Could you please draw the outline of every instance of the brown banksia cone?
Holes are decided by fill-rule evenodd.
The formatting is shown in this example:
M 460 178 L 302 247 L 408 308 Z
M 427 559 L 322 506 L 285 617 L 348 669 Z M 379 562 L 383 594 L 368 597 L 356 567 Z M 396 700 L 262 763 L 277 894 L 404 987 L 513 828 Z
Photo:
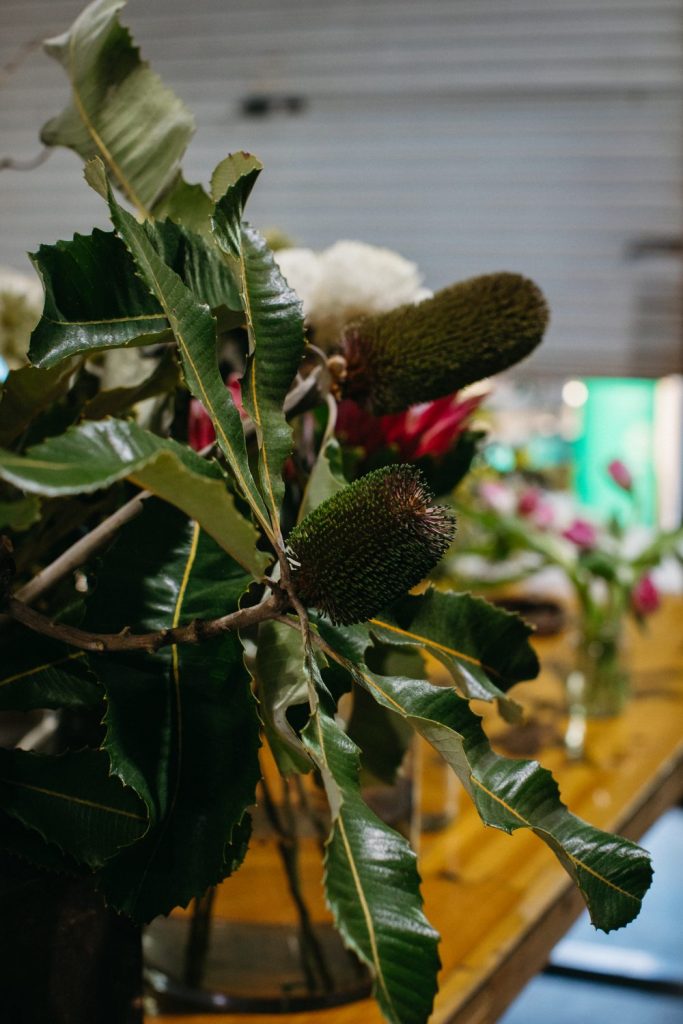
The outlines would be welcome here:
M 438 398 L 504 370 L 531 353 L 540 342 L 550 316 L 542 292 L 532 281 L 517 274 L 502 272 L 473 278 L 445 288 L 417 305 L 406 305 L 390 312 L 364 318 L 348 325 L 342 333 L 341 346 L 348 366 L 343 393 L 378 415 L 400 412 L 413 404 Z
M 367 620 L 418 583 L 434 568 L 451 543 L 455 528 L 455 519 L 448 509 L 435 505 L 420 470 L 407 464 L 384 467 L 368 474 L 325 501 L 312 512 L 290 533 L 287 545 L 294 589 L 302 602 L 321 611 L 337 624 L 348 624 Z

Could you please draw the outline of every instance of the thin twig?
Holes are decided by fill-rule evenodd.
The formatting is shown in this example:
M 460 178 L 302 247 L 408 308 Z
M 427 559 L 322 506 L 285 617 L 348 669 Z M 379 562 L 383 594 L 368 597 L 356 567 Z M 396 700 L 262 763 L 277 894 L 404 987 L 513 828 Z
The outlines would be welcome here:
M 152 495 L 150 491 L 142 491 L 110 515 L 91 531 L 76 542 L 54 561 L 43 569 L 32 579 L 15 593 L 15 597 L 28 605 L 63 578 L 86 563 L 93 553 L 113 537 L 124 524 L 131 520 L 142 511 L 144 501 Z
M 40 166 L 48 160 L 54 151 L 51 147 L 43 147 L 35 156 L 27 159 L 21 160 L 11 157 L 4 157 L 0 158 L 0 171 L 5 170 L 28 171 L 32 170 Z
M 177 644 L 197 644 L 228 631 L 240 630 L 275 617 L 282 611 L 287 599 L 281 592 L 276 592 L 265 602 L 249 608 L 241 609 L 227 615 L 211 620 L 195 620 L 184 626 L 169 628 L 146 634 L 132 634 L 127 626 L 119 634 L 100 634 L 87 631 L 61 623 L 54 622 L 13 596 L 7 600 L 4 610 L 10 617 L 34 631 L 78 648 L 99 653 L 144 650 L 154 653 L 162 647 Z

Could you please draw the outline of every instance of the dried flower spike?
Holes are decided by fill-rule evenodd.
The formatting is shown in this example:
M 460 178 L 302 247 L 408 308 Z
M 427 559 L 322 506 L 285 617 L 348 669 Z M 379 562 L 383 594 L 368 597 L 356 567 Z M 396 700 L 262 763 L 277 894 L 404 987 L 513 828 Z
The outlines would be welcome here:
M 293 584 L 302 602 L 320 610 L 336 624 L 347 624 L 366 620 L 418 583 L 438 562 L 451 542 L 455 527 L 454 518 L 448 510 L 434 504 L 420 471 L 407 464 L 383 467 L 360 479 L 324 502 L 304 519 L 289 535 L 288 546 Z
M 398 412 L 416 403 L 433 400 L 505 369 L 526 356 L 540 343 L 548 321 L 548 309 L 542 293 L 533 282 L 517 274 L 498 273 L 478 277 L 450 286 L 417 305 L 408 305 L 349 324 L 341 336 L 342 349 L 347 361 L 347 375 L 344 394 L 371 409 L 377 415 Z

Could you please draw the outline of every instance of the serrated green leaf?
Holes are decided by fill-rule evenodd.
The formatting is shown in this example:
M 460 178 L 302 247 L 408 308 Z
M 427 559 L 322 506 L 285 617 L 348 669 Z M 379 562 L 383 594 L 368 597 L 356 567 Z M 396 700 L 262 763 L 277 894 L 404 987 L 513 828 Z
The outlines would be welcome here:
M 73 650 L 12 623 L 10 635 L 3 638 L 1 653 L 2 665 L 0 672 L 0 710 L 26 711 L 41 708 L 96 708 L 102 703 L 104 692 L 90 668 L 85 652 Z
M 0 449 L 0 477 L 25 491 L 51 496 L 92 492 L 125 478 L 153 492 L 197 520 L 216 541 L 242 565 L 257 576 L 261 576 L 271 558 L 256 548 L 259 536 L 254 526 L 239 513 L 218 466 L 203 459 L 189 448 L 169 439 L 160 438 L 139 427 L 132 421 L 112 420 L 85 423 L 30 449 L 24 457 Z
M 0 808 L 80 862 L 92 868 L 98 868 L 125 846 L 135 842 L 147 829 L 148 821 L 144 806 L 134 792 L 109 773 L 109 759 L 103 751 L 85 750 L 50 756 L 17 750 L 11 751 L 0 749 Z
M 0 502 L 0 529 L 8 528 L 13 531 L 20 532 L 26 530 L 40 518 L 41 502 L 36 496 L 32 495 L 9 502 Z
M 324 449 L 320 451 L 306 486 L 300 507 L 297 521 L 301 521 L 306 515 L 323 502 L 345 487 L 348 482 L 345 478 L 343 470 L 343 454 L 338 441 L 332 437 L 325 445 Z
M 66 855 L 53 843 L 46 842 L 35 830 L 25 827 L 16 819 L 0 811 L 0 848 L 20 861 L 42 870 L 75 876 L 83 873 L 85 869 L 74 860 Z M 12 880 L 2 877 L 0 881 L 0 901 L 7 893 L 6 885 L 12 889 Z
M 136 274 L 135 263 L 123 242 L 114 233 L 94 229 L 89 236 L 75 234 L 71 240 L 42 246 L 30 257 L 45 287 L 45 303 L 41 318 L 31 337 L 29 357 L 35 366 L 46 368 L 53 366 L 68 356 L 116 347 L 145 345 L 173 339 L 169 322 L 160 303 Z M 223 330 L 242 324 L 244 318 L 236 286 L 216 247 L 190 231 L 168 221 L 157 224 L 155 237 L 164 260 L 189 288 L 197 300 L 212 306 Z
M 125 0 L 97 0 L 85 9 L 66 33 L 45 43 L 46 52 L 62 64 L 71 84 L 71 103 L 42 128 L 41 139 L 48 146 L 64 145 L 74 150 L 86 160 L 99 155 L 119 188 L 142 216 L 149 216 L 168 194 L 176 190 L 181 179 L 179 166 L 194 128 L 193 118 L 182 103 L 141 58 L 128 30 L 119 24 L 118 13 L 125 5 Z
M 358 784 L 359 750 L 323 707 L 319 705 L 304 732 L 304 740 L 321 773 L 333 817 L 332 831 L 326 845 L 325 870 L 326 897 L 345 942 L 369 968 L 374 978 L 374 994 L 386 1019 L 394 1024 L 426 1024 L 436 991 L 436 977 L 439 966 L 437 950 L 438 936 L 423 914 L 415 855 L 405 839 L 382 822 L 363 802 Z
M 260 713 L 270 748 L 282 774 L 310 771 L 312 765 L 303 745 L 287 718 L 287 712 L 291 707 L 306 703 L 308 698 L 308 684 L 303 670 L 301 642 L 299 635 L 284 625 L 273 621 L 261 623 L 259 628 L 257 653 L 254 669 Z
M 245 312 L 250 352 L 242 392 L 244 405 L 255 425 L 260 449 L 259 464 L 261 486 L 275 532 L 279 532 L 279 514 L 284 490 L 282 467 L 292 448 L 292 431 L 283 412 L 283 402 L 299 367 L 305 346 L 302 305 L 283 277 L 264 239 L 254 230 L 241 223 L 243 209 L 261 165 L 247 154 L 239 154 L 227 159 L 231 162 L 224 173 L 221 164 L 214 175 L 214 195 L 227 181 L 229 188 L 216 204 L 212 222 L 216 241 L 236 268 L 242 306 Z
M 70 378 L 75 368 L 72 361 L 50 369 L 39 369 L 32 366 L 22 368 L 11 372 L 2 386 L 0 401 L 0 446 L 7 446 L 18 437 L 39 414 L 51 406 L 68 391 Z
M 243 854 L 249 825 L 244 819 L 258 779 L 258 720 L 237 635 L 227 633 L 200 645 L 165 648 L 153 656 L 132 652 L 115 657 L 98 658 L 98 672 L 107 690 L 106 745 L 114 772 L 141 795 L 148 809 L 151 824 L 149 834 L 106 866 L 98 880 L 110 903 L 141 921 L 183 905 L 229 873 Z M 156 630 L 234 611 L 250 579 L 203 531 L 160 503 L 150 501 L 142 515 L 123 529 L 98 574 L 98 587 L 90 601 L 85 626 L 107 632 L 123 621 L 135 623 L 136 629 Z
M 595 926 L 607 931 L 623 926 L 636 917 L 653 875 L 648 853 L 630 841 L 595 828 L 570 813 L 560 799 L 558 787 L 551 774 L 534 761 L 506 759 L 493 751 L 481 726 L 481 719 L 472 712 L 467 701 L 452 690 L 419 680 L 378 675 L 369 671 L 359 656 L 366 627 L 333 628 L 321 623 L 319 631 L 358 684 L 365 687 L 380 704 L 404 716 L 442 755 L 453 768 L 471 796 L 484 823 L 508 832 L 528 827 L 551 848 L 579 888 Z
M 240 415 L 220 375 L 216 350 L 216 322 L 205 304 L 197 302 L 192 293 L 162 259 L 163 246 L 157 230 L 150 224 L 140 224 L 116 203 L 110 189 L 109 204 L 113 224 L 134 258 L 139 273 L 162 306 L 175 336 L 187 385 L 209 414 L 215 428 L 217 440 L 235 475 L 241 489 L 267 533 L 271 532 L 263 502 L 250 470 Z
M 372 632 L 385 644 L 418 646 L 441 661 L 451 674 L 456 686 L 465 697 L 489 701 L 496 699 L 505 718 L 511 721 L 519 720 L 522 711 L 517 703 L 506 696 L 506 691 L 516 683 L 536 677 L 539 670 L 538 657 L 528 641 L 533 629 L 519 617 L 492 605 L 483 599 L 466 594 L 447 593 L 431 589 L 418 597 L 407 596 L 394 603 L 390 610 L 371 620 Z
M 211 196 L 215 205 L 222 201 L 218 215 L 218 223 L 228 231 L 229 245 L 226 251 L 232 252 L 234 258 L 238 258 L 239 242 L 239 232 L 243 211 L 256 180 L 263 169 L 263 165 L 253 154 L 242 151 L 229 155 L 216 166 L 211 179 Z

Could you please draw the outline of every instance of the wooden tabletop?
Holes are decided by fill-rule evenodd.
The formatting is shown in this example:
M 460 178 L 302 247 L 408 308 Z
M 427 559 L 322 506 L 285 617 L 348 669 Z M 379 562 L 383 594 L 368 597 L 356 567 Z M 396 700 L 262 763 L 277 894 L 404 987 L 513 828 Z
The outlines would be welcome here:
M 493 1024 L 525 984 L 543 967 L 550 951 L 584 907 L 572 883 L 548 848 L 526 829 L 509 836 L 483 825 L 464 794 L 454 823 L 437 834 L 421 837 L 420 862 L 426 915 L 442 936 L 440 987 L 430 1024 Z M 669 597 L 643 633 L 632 630 L 629 637 L 629 662 L 632 673 L 632 699 L 622 716 L 589 723 L 585 758 L 578 763 L 567 760 L 562 739 L 566 721 L 561 676 L 570 662 L 565 638 L 535 641 L 544 667 L 540 679 L 517 687 L 515 694 L 527 710 L 527 724 L 513 729 L 500 722 L 489 708 L 478 707 L 487 720 L 487 731 L 498 751 L 514 756 L 535 756 L 556 775 L 564 802 L 575 813 L 599 827 L 638 839 L 657 818 L 683 795 L 683 599 Z M 283 1015 L 162 1016 L 148 1019 L 159 1024 L 262 1024 L 277 1019 L 286 1024 L 379 1024 L 383 1020 L 373 1001 L 368 1000 L 329 1010 Z

